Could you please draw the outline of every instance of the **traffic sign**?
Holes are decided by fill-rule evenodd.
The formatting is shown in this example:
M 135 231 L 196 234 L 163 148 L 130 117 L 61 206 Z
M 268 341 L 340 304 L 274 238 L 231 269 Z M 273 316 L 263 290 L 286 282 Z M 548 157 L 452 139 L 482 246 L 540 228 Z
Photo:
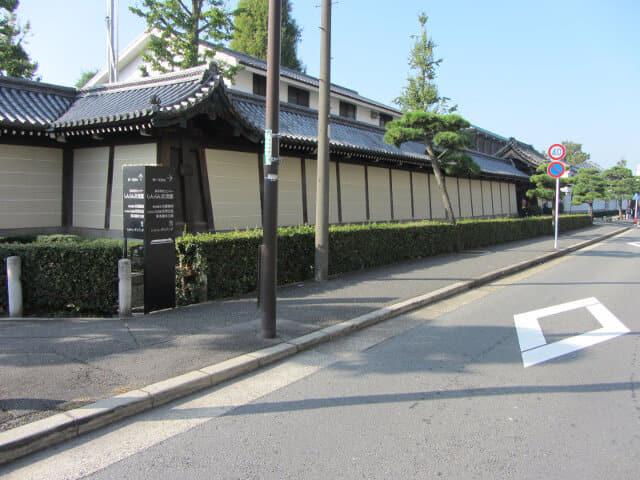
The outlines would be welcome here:
M 549 157 L 553 160 L 560 160 L 564 158 L 566 154 L 566 148 L 561 144 L 555 144 L 550 147 L 549 148 L 548 153 Z
M 557 178 L 561 177 L 565 172 L 565 166 L 563 163 L 559 162 L 555 161 L 557 162 L 552 162 L 548 165 L 547 170 L 548 174 L 552 177 Z
M 640 199 L 640 195 L 637 193 L 635 193 L 632 198 L 632 200 L 638 200 Z

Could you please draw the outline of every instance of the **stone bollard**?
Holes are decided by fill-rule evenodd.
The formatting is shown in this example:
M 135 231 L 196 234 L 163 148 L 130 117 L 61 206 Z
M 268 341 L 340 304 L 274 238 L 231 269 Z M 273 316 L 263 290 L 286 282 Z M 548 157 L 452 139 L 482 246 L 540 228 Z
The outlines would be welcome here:
M 8 298 L 9 316 L 14 317 L 22 317 L 23 313 L 23 300 L 21 278 L 21 258 L 17 256 L 7 257 L 6 262 L 7 266 Z
M 119 316 L 131 316 L 132 308 L 132 298 L 131 275 L 131 261 L 128 259 L 120 259 L 118 263 L 119 289 Z

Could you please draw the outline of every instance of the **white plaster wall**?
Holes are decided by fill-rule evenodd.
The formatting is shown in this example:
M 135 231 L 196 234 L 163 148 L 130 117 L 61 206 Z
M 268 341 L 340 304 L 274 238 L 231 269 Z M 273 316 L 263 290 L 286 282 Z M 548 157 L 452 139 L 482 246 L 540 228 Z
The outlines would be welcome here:
M 315 224 L 316 212 L 316 196 L 317 174 L 317 161 L 313 159 L 306 159 L 306 174 L 307 194 L 308 220 L 309 224 Z M 334 162 L 330 162 L 329 167 L 330 174 L 329 187 L 329 223 L 335 224 L 339 223 L 338 208 L 336 165 Z
M 278 226 L 291 226 L 303 224 L 302 189 L 301 162 L 300 158 L 288 157 L 283 157 L 278 170 L 279 181 L 278 186 Z
M 434 175 L 429 174 L 429 178 L 430 182 L 429 187 L 431 192 L 431 196 L 432 218 L 435 220 L 442 220 L 446 218 L 446 215 L 441 193 L 436 181 L 436 179 Z
M 342 202 L 342 215 L 343 223 L 358 222 L 366 222 L 366 204 L 365 175 L 364 166 L 340 163 L 341 198 Z
M 393 197 L 394 219 L 397 220 L 407 220 L 412 219 L 411 204 L 411 194 L 410 175 L 408 171 L 400 170 L 391 170 L 393 190 Z
M 413 175 L 414 214 L 414 219 L 429 219 L 428 180 L 427 174 L 414 172 Z
M 492 198 L 493 203 L 494 215 L 502 215 L 501 199 L 500 192 L 500 187 L 499 182 L 492 181 L 490 187 Z
M 62 149 L 49 149 L 51 148 L 0 145 L 0 228 L 56 227 L 61 226 L 62 208 Z
M 478 217 L 483 215 L 483 204 L 481 184 L 481 180 L 471 180 L 472 194 L 473 212 L 473 216 Z
M 232 87 L 238 90 L 249 93 L 253 93 L 253 71 L 246 69 L 238 71 L 233 80 Z M 265 74 L 260 74 L 263 76 Z
M 495 214 L 494 209 L 492 193 L 491 183 L 490 181 L 482 180 L 482 194 L 484 211 L 484 215 L 491 216 Z
M 246 153 L 207 149 L 205 153 L 214 220 L 215 229 L 220 231 L 261 227 L 260 180 L 257 155 L 250 153 Z
M 389 183 L 389 170 L 384 168 L 374 167 L 368 167 L 368 181 L 370 213 L 370 221 L 386 221 L 391 220 L 391 209 Z
M 116 146 L 114 153 L 114 164 L 111 203 L 110 229 L 119 230 L 123 230 L 123 204 L 122 200 L 123 190 L 123 176 L 122 174 L 124 165 L 157 165 L 157 147 L 155 143 L 144 144 L 121 146 Z
M 104 228 L 107 186 L 108 178 L 109 147 L 100 147 L 96 148 L 74 149 L 73 166 L 73 227 Z
M 459 181 L 460 196 L 461 202 L 461 214 L 463 218 L 469 218 L 473 216 L 472 211 L 471 205 L 471 201 L 470 180 L 466 178 L 460 178 Z

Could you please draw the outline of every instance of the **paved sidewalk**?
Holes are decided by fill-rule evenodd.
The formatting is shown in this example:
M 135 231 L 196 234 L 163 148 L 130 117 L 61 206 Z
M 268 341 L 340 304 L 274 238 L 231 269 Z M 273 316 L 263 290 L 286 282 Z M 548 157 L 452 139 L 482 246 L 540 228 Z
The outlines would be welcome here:
M 540 263 L 542 257 L 554 252 L 552 237 L 510 243 L 477 250 L 413 261 L 341 275 L 321 284 L 312 281 L 280 288 L 278 292 L 277 339 L 260 338 L 260 315 L 253 295 L 127 318 L 85 319 L 16 319 L 0 318 L 0 433 L 66 411 L 66 418 L 89 412 L 92 408 L 82 406 L 119 395 L 133 397 L 139 394 L 146 403 L 130 410 L 139 411 L 156 404 L 155 394 L 164 401 L 177 397 L 176 389 L 164 380 L 186 374 L 188 387 L 181 394 L 215 383 L 211 378 L 204 379 L 193 371 L 220 373 L 224 365 L 225 375 L 216 377 L 219 381 L 247 371 L 263 364 L 292 354 L 314 343 L 418 306 L 475 286 L 479 278 L 484 282 L 516 265 L 519 270 L 527 267 L 522 262 Z M 611 222 L 559 236 L 559 253 L 588 241 L 597 241 L 631 225 Z M 78 435 L 78 420 L 73 435 L 65 433 L 65 437 Z M 104 418 L 91 427 L 114 420 Z M 52 429 L 62 433 L 62 427 L 56 426 Z M 245 354 L 243 360 L 234 358 Z

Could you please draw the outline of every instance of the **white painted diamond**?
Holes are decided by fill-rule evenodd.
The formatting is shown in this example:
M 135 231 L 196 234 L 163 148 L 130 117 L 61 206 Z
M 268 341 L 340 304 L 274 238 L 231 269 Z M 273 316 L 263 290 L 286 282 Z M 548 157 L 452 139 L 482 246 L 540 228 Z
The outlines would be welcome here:
M 523 362 L 525 368 L 607 341 L 630 332 L 628 328 L 603 305 L 594 297 L 575 301 L 514 315 L 514 320 L 519 341 Z M 578 309 L 586 308 L 603 327 L 549 344 L 547 343 L 539 323 L 539 319 L 548 316 Z

